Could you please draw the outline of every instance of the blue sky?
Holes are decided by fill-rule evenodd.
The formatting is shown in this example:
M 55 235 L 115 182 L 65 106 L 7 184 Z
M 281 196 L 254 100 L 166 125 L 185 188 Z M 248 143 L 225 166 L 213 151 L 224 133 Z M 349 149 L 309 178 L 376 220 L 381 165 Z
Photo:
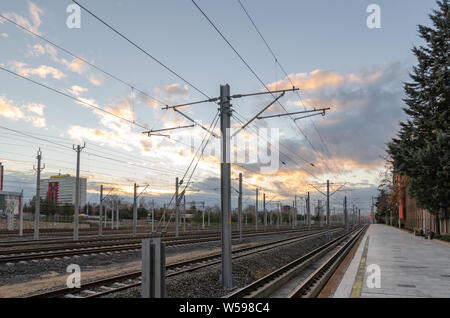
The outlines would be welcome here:
M 260 122 L 256 125 L 280 128 L 282 135 L 280 142 L 292 160 L 280 157 L 286 164 L 277 175 L 263 176 L 244 170 L 248 194 L 255 190 L 250 184 L 257 183 L 278 200 L 288 203 L 293 192 L 300 195 L 313 190 L 307 183 L 324 181 L 329 178 L 339 183 L 348 182 L 349 196 L 366 205 L 370 195 L 374 195 L 379 173 L 383 168 L 383 145 L 395 134 L 399 121 L 403 119 L 402 84 L 415 61 L 410 49 L 421 42 L 417 34 L 417 24 L 429 24 L 428 15 L 436 5 L 434 1 L 417 0 L 379 1 L 247 1 L 242 2 L 275 52 L 280 62 L 299 88 L 303 103 L 308 107 L 327 106 L 333 108 L 327 116 L 314 118 L 315 129 L 311 120 L 302 121 L 300 125 L 317 151 L 313 150 L 288 118 Z M 141 136 L 142 129 L 104 115 L 71 100 L 1 71 L 0 76 L 0 125 L 69 146 L 85 141 L 88 147 L 82 157 L 82 173 L 90 180 L 90 199 L 95 201 L 98 184 L 107 183 L 126 194 L 134 181 L 153 184 L 150 195 L 164 202 L 172 191 L 175 176 L 181 177 L 193 157 L 187 146 L 164 138 L 157 139 Z M 254 77 L 190 1 L 127 1 L 79 1 L 211 97 L 219 96 L 219 84 L 230 83 L 232 94 L 261 91 L 263 87 Z M 0 12 L 20 24 L 28 23 L 27 27 L 151 95 L 173 104 L 205 98 L 82 10 L 80 30 L 66 27 L 68 1 L 1 1 Z M 153 128 L 168 127 L 186 122 L 178 115 L 160 110 L 160 106 L 141 99 L 128 87 L 75 60 L 63 52 L 49 48 L 41 41 L 0 18 L 0 65 L 35 80 L 95 104 Z M 200 6 L 269 87 L 289 87 L 288 82 L 259 37 L 237 1 L 199 1 Z M 75 155 L 73 151 L 10 131 L 0 130 L 0 158 L 7 166 L 10 178 L 6 186 L 16 189 L 23 188 L 30 199 L 34 191 L 32 166 L 38 145 L 43 149 L 48 175 L 58 172 L 73 173 Z M 217 163 L 207 157 L 196 170 L 193 198 L 210 200 L 211 204 L 218 203 Z M 267 96 L 235 101 L 233 105 L 240 115 L 249 118 L 271 100 Z M 189 107 L 186 111 L 197 120 L 210 123 L 216 112 L 214 103 Z M 381 29 L 368 29 L 366 7 L 374 2 L 381 7 Z M 281 101 L 290 111 L 300 111 L 296 94 L 288 94 Z M 173 139 L 204 134 L 200 128 L 173 132 Z M 316 163 L 313 179 L 301 169 L 307 167 L 300 157 Z M 113 162 L 100 158 L 114 156 L 119 161 Z M 324 140 L 331 154 L 327 154 L 320 137 Z M 269 112 L 281 111 L 275 105 Z

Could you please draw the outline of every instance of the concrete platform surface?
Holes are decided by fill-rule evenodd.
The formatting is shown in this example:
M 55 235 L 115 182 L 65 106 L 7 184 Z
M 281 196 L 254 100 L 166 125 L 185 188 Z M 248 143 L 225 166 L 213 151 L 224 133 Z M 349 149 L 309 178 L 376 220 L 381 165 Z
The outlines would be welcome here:
M 382 297 L 406 297 L 411 298 L 428 297 L 439 297 L 450 298 L 450 245 L 443 244 L 425 239 L 386 225 L 376 224 L 370 226 L 342 280 L 334 295 L 335 298 L 359 297 L 367 298 Z

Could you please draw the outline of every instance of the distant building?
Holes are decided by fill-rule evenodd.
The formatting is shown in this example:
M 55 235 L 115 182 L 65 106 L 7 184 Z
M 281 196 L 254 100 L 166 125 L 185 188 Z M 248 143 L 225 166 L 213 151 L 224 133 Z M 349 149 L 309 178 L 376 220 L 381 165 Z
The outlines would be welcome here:
M 20 192 L 16 192 L 6 191 L 3 189 L 4 175 L 4 166 L 0 162 L 0 217 L 5 216 L 9 213 L 16 215 L 18 215 L 22 204 L 23 194 Z
M 75 204 L 76 177 L 68 175 L 56 175 L 58 176 L 53 176 L 49 179 L 45 179 L 41 180 L 40 186 L 41 190 L 41 199 L 47 199 L 54 202 L 61 204 Z M 87 178 L 80 178 L 80 207 L 86 206 L 87 188 Z

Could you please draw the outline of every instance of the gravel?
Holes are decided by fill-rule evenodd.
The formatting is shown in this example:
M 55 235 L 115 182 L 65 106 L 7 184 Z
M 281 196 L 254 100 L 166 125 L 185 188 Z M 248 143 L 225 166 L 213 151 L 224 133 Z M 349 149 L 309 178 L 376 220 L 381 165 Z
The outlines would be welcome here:
M 240 258 L 233 261 L 233 274 L 234 282 L 237 288 L 241 288 L 266 275 L 277 268 L 282 266 L 307 253 L 327 242 L 326 235 L 308 239 L 275 249 Z M 203 269 L 173 277 L 166 279 L 167 298 L 215 298 L 224 296 L 227 294 L 223 289 L 219 281 L 220 274 L 221 270 L 220 265 L 214 265 Z M 106 297 L 123 298 L 136 298 L 140 297 L 140 287 L 136 287 L 106 296 Z M 332 237 L 338 237 L 342 232 L 332 234 Z

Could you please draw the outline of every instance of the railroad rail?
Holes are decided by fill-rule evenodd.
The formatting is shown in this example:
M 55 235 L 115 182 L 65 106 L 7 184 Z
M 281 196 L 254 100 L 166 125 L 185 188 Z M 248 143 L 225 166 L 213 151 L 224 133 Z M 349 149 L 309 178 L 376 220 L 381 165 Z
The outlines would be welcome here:
M 45 292 L 30 296 L 28 298 L 48 298 L 65 297 L 88 298 L 99 297 L 126 289 L 140 285 L 140 281 L 141 271 L 137 271 L 119 275 L 82 284 L 82 287 L 73 289 L 67 288 L 63 288 L 51 291 Z M 232 252 L 232 258 L 235 259 L 294 243 L 308 239 L 321 236 L 329 232 L 325 230 L 320 230 L 312 233 L 307 233 L 294 237 L 286 238 L 254 245 L 254 246 L 235 249 Z M 221 263 L 221 253 L 219 252 L 207 256 L 199 257 L 166 265 L 166 278 L 171 277 Z M 333 229 L 331 233 L 342 231 L 342 229 Z M 98 290 L 93 291 L 94 288 Z
M 269 297 L 282 288 L 289 282 L 300 275 L 305 269 L 325 256 L 336 249 L 338 249 L 310 275 L 291 292 L 288 295 L 289 298 L 296 297 L 316 297 L 320 291 L 334 272 L 337 267 L 353 246 L 361 235 L 366 231 L 367 225 L 356 229 L 337 238 L 330 241 L 316 249 L 279 268 L 265 276 L 244 287 L 233 292 L 226 296 L 228 298 L 254 298 Z
M 42 259 L 57 258 L 79 255 L 93 254 L 140 249 L 141 243 L 140 239 L 130 239 L 123 241 L 111 241 L 100 243 L 89 241 L 78 242 L 71 241 L 67 241 L 60 245 L 34 248 L 10 249 L 5 249 L 0 251 L 0 264 Z M 166 242 L 166 246 L 184 245 L 208 242 L 213 242 L 221 239 L 218 233 L 213 235 L 206 235 L 189 238 L 184 237 L 176 238 L 164 237 L 163 241 Z M 306 230 L 295 231 L 291 231 L 264 232 L 260 232 L 244 234 L 243 237 L 249 237 L 279 234 L 302 233 Z M 234 239 L 239 238 L 235 234 Z

